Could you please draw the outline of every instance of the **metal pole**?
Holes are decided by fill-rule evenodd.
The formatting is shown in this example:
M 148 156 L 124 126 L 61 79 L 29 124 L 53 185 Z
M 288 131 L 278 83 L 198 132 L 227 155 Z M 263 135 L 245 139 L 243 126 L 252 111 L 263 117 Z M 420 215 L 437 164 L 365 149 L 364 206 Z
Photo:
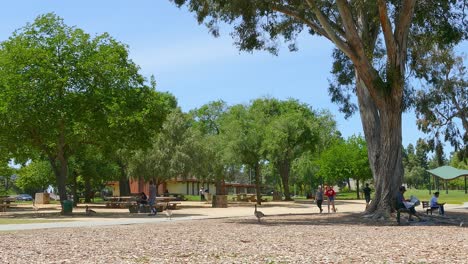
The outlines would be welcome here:
M 467 176 L 465 176 L 465 183 L 464 181 L 465 185 L 465 194 L 467 194 Z
M 431 187 L 431 176 L 430 174 L 428 178 L 429 180 L 429 187 L 428 185 L 429 189 L 429 194 L 431 194 L 432 187 L 431 189 L 432 185 Z
M 448 194 L 448 183 L 446 179 L 445 182 L 446 194 Z

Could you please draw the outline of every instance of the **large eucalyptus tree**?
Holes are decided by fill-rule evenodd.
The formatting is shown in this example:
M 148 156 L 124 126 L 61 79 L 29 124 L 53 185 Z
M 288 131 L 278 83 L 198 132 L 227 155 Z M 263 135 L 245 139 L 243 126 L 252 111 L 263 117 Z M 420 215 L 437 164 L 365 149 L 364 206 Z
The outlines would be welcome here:
M 348 78 L 340 79 L 333 90 L 335 99 L 346 104 L 343 110 L 354 110 L 348 92 L 356 94 L 366 140 L 368 145 L 370 165 L 375 179 L 375 198 L 368 210 L 377 217 L 388 215 L 394 205 L 393 200 L 403 175 L 403 170 L 401 153 L 402 133 L 402 113 L 406 106 L 408 63 L 417 49 L 423 42 L 425 47 L 434 42 L 445 44 L 461 40 L 467 32 L 463 8 L 467 1 L 448 0 L 444 1 L 390 0 L 338 0 L 334 1 L 302 0 L 172 0 L 178 7 L 185 6 L 197 15 L 198 23 L 205 23 L 216 37 L 219 33 L 219 24 L 224 22 L 235 26 L 232 34 L 239 49 L 249 51 L 263 49 L 277 54 L 279 41 L 287 42 L 291 50 L 296 50 L 295 39 L 301 31 L 324 37 L 332 42 L 338 50 L 335 57 L 340 59 Z M 351 88 L 347 92 L 340 88 Z

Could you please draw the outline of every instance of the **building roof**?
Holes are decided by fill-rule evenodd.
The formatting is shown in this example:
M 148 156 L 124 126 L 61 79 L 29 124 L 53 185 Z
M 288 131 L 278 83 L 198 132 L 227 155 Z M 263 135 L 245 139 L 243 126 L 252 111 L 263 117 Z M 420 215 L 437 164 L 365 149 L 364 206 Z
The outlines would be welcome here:
M 460 177 L 464 176 L 468 176 L 468 170 L 464 170 L 455 168 L 450 166 L 443 166 L 435 169 L 430 170 L 426 170 L 430 173 L 445 180 L 451 180 Z

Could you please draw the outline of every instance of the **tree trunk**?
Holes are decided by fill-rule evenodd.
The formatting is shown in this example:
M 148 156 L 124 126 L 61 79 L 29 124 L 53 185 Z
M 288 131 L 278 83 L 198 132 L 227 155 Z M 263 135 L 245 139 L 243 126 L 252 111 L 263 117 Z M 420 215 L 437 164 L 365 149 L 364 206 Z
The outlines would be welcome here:
M 90 203 L 93 196 L 92 192 L 91 179 L 88 177 L 84 177 L 85 183 L 85 201 L 86 203 Z
M 68 199 L 66 191 L 66 184 L 68 168 L 67 160 L 62 154 L 59 158 L 59 162 L 57 162 L 56 158 L 53 157 L 49 155 L 48 158 L 56 178 L 57 185 L 57 189 L 62 207 L 62 213 L 63 211 L 63 201 L 67 200 Z
M 77 189 L 77 181 L 78 173 L 74 170 L 72 174 L 72 191 L 71 189 L 73 196 L 73 206 L 76 207 L 78 203 L 79 199 Z
M 118 160 L 117 163 L 120 169 L 119 188 L 120 196 L 129 196 L 130 194 L 130 186 L 128 177 L 127 172 L 127 167 L 125 163 L 120 160 Z
M 289 176 L 290 170 L 289 161 L 283 161 L 278 164 L 279 165 L 278 167 L 283 185 L 283 188 L 286 202 L 287 201 L 292 201 L 289 186 Z
M 357 200 L 358 199 L 360 199 L 360 190 L 359 185 L 359 181 L 357 178 L 356 183 Z
M 260 176 L 261 168 L 260 170 L 260 165 L 257 161 L 254 166 L 255 172 L 255 183 L 257 202 L 258 205 L 261 205 L 261 201 L 260 184 Z
M 374 213 L 378 217 L 382 216 L 387 217 L 393 209 L 395 205 L 395 199 L 398 188 L 401 184 L 403 176 L 402 153 L 401 144 L 402 140 L 401 119 L 401 101 L 388 99 L 383 104 L 383 109 L 377 109 L 370 96 L 363 82 L 358 79 L 357 88 L 360 113 L 365 136 L 368 146 L 368 156 L 375 183 L 375 198 L 371 203 L 367 210 L 368 213 Z M 385 155 L 380 154 L 385 153 Z
M 402 148 L 401 144 L 402 140 L 401 123 L 401 110 L 395 108 L 390 104 L 387 109 L 380 111 L 380 121 L 381 131 L 379 141 L 380 139 L 381 144 L 379 153 L 385 153 L 385 155 L 378 154 L 373 158 L 375 159 L 374 168 L 375 174 L 374 178 L 375 184 L 375 198 L 372 202 L 368 212 L 380 212 L 380 214 L 388 215 L 395 207 L 395 198 L 402 181 L 403 176 L 402 153 Z

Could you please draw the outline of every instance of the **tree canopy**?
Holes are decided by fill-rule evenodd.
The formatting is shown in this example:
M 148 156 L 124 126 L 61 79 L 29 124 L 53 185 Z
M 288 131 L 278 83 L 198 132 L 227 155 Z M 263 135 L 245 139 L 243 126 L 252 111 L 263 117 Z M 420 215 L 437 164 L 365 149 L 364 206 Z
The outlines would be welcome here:
M 154 114 L 157 104 L 152 101 L 151 107 L 144 103 L 147 99 L 144 78 L 138 73 L 139 69 L 128 57 L 128 47 L 116 40 L 106 33 L 93 37 L 79 28 L 67 26 L 62 19 L 54 14 L 40 15 L 34 22 L 14 32 L 11 37 L 0 44 L 0 103 L 0 138 L 3 145 L 16 158 L 27 158 L 38 152 L 49 161 L 55 174 L 61 200 L 67 199 L 65 185 L 67 180 L 69 159 L 82 144 L 102 145 L 123 142 L 122 135 L 131 136 L 136 129 L 135 124 L 140 124 L 145 114 Z
M 247 1 L 239 0 L 230 1 L 218 0 L 211 1 L 199 0 L 172 0 L 178 7 L 185 6 L 195 14 L 199 23 L 205 23 L 213 35 L 218 36 L 220 23 L 233 24 L 232 35 L 236 45 L 240 50 L 250 51 L 263 49 L 277 54 L 280 42 L 286 42 L 291 51 L 297 49 L 296 42 L 297 36 L 303 31 L 324 37 L 332 42 L 338 50 L 335 59 L 340 60 L 346 67 L 338 68 L 337 72 L 344 73 L 334 86 L 333 97 L 335 101 L 344 103 L 343 111 L 354 111 L 349 94 L 356 94 L 369 154 L 369 159 L 375 183 L 375 198 L 368 209 L 378 220 L 382 215 L 388 216 L 394 205 L 393 201 L 403 177 L 401 120 L 402 112 L 409 104 L 410 87 L 407 82 L 407 67 L 417 65 L 419 60 L 435 42 L 444 47 L 466 38 L 468 30 L 464 12 L 467 2 L 462 0 L 432 1 L 397 1 L 385 0 L 371 1 L 359 0 L 355 1 L 281 0 L 276 1 L 262 0 Z

